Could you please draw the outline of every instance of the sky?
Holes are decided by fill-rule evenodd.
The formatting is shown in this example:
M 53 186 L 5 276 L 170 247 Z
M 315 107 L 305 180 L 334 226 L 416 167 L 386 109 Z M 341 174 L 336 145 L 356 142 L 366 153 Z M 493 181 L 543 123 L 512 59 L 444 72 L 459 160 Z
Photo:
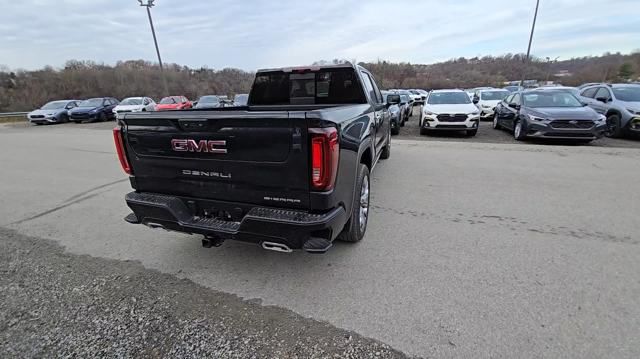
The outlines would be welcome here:
M 455 58 L 525 52 L 536 0 L 331 0 L 315 1 L 293 0 L 264 1 L 252 0 L 156 0 L 152 12 L 163 62 L 195 67 L 255 69 L 309 64 L 321 60 L 343 59 L 361 61 L 383 60 L 427 64 Z M 68 59 L 89 60 L 108 64 L 131 59 L 157 60 L 145 8 L 135 0 L 0 0 L 0 64 L 13 69 L 36 69 L 49 65 L 60 69 Z M 536 56 L 562 59 L 613 52 L 629 53 L 640 48 L 640 0 L 542 0 L 531 52 Z

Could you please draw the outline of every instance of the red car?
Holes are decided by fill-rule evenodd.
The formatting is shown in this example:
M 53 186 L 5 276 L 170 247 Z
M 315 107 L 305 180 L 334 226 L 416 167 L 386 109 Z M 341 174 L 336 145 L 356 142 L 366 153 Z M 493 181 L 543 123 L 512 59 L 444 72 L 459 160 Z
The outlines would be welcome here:
M 157 105 L 156 108 L 157 111 L 175 110 L 179 110 L 188 109 L 192 108 L 192 103 L 184 96 L 171 96 L 163 98 Z

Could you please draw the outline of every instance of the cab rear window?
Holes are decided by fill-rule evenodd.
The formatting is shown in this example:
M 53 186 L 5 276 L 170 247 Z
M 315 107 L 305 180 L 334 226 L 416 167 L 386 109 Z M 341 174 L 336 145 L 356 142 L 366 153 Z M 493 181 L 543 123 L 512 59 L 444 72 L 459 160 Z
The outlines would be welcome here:
M 347 68 L 323 69 L 317 71 L 295 72 L 285 72 L 279 71 L 258 73 L 252 88 L 249 100 L 250 105 L 300 105 L 323 104 L 353 104 L 366 103 L 366 98 L 354 70 Z

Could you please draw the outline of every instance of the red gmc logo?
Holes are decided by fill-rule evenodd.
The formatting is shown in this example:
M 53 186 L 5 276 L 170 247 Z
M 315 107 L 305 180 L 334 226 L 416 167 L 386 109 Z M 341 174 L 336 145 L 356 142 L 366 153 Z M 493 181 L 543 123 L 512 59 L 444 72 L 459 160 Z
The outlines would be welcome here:
M 226 144 L 226 140 L 202 140 L 198 141 L 191 139 L 172 139 L 171 143 L 173 151 L 180 152 L 195 152 L 199 153 L 204 152 L 204 153 L 225 154 L 227 153 Z

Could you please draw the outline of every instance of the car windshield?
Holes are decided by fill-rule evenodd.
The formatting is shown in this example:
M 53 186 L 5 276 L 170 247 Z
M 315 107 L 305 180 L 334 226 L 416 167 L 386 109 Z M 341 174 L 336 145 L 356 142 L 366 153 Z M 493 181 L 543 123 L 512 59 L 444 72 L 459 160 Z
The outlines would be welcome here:
M 481 94 L 481 99 L 490 101 L 495 100 L 501 100 L 510 94 L 508 91 L 482 91 Z
M 613 92 L 616 98 L 621 101 L 632 102 L 640 102 L 640 86 L 630 86 L 626 87 L 614 87 Z
M 198 103 L 219 103 L 219 98 L 216 96 L 202 96 L 198 101 Z
M 142 103 L 142 98 L 127 98 L 120 102 L 120 105 L 141 105 Z
M 235 102 L 239 104 L 246 105 L 248 101 L 248 94 L 239 94 L 235 96 L 234 101 Z
M 558 91 L 548 92 L 536 92 L 523 94 L 524 102 L 525 106 L 534 108 L 553 107 L 583 107 L 582 103 L 573 95 L 571 93 Z
M 82 107 L 94 107 L 101 106 L 103 102 L 103 99 L 101 98 L 92 98 L 94 99 L 90 99 L 82 101 L 79 106 Z
M 471 102 L 468 95 L 464 92 L 437 92 L 431 94 L 428 99 L 428 104 L 436 105 L 449 104 L 470 104 Z
M 42 110 L 47 110 L 60 109 L 65 107 L 67 103 L 66 101 L 52 101 L 54 102 L 50 102 L 41 107 Z
M 164 97 L 160 102 L 160 104 L 174 104 L 178 102 L 172 97 Z

